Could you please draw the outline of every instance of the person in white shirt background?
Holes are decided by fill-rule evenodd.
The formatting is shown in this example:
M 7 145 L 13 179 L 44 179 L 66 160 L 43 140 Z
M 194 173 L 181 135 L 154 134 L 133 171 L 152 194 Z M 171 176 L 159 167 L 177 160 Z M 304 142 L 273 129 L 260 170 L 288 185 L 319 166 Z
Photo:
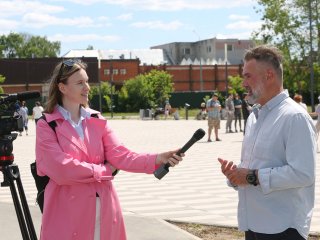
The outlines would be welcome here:
M 240 164 L 236 165 L 231 161 L 220 158 L 221 170 L 228 180 L 228 185 L 238 190 L 239 201 L 238 208 L 238 220 L 239 230 L 244 231 L 246 240 L 281 240 L 299 240 L 307 239 L 309 233 L 315 198 L 315 170 L 316 148 L 316 131 L 312 120 L 308 113 L 291 99 L 287 91 L 283 89 L 283 78 L 282 55 L 278 49 L 272 46 L 262 45 L 247 51 L 244 58 L 243 79 L 243 86 L 248 93 L 249 103 L 261 106 L 257 114 L 253 113 L 249 116 L 243 141 Z
M 37 122 L 42 115 L 42 113 L 44 110 L 39 101 L 38 100 L 35 104 L 35 108 L 34 106 L 33 111 L 32 119 L 36 121 L 34 122 L 37 123 Z
M 26 105 L 26 102 L 24 101 L 22 101 L 21 104 L 19 111 L 20 116 L 21 115 L 23 122 L 23 128 L 25 131 L 27 136 L 28 134 L 28 109 Z M 22 132 L 21 130 L 19 136 L 22 136 Z

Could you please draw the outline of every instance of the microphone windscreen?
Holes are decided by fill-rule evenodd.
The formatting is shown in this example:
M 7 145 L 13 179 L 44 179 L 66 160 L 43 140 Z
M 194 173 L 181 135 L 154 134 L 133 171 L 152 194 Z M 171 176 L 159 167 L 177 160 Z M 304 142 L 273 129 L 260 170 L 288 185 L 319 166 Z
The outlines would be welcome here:
M 193 139 L 194 137 L 197 141 L 203 138 L 205 134 L 205 131 L 203 129 L 199 128 L 193 135 Z

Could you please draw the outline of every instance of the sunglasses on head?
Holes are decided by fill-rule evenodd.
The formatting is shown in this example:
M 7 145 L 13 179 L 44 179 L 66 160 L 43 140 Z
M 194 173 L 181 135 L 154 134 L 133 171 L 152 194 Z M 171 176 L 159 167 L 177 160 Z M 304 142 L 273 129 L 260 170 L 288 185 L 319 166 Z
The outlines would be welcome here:
M 59 72 L 57 76 L 57 83 L 59 83 L 63 74 L 63 71 L 68 70 L 66 71 L 70 71 L 75 64 L 78 64 L 82 62 L 78 59 L 68 59 L 63 61 L 59 70 Z

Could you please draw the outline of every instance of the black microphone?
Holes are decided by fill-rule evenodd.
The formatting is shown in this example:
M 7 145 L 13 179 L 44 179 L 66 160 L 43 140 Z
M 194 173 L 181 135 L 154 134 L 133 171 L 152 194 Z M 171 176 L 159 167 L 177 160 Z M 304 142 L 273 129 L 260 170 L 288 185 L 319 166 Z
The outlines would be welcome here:
M 199 128 L 193 135 L 191 139 L 179 150 L 176 154 L 180 156 L 182 154 L 180 153 L 185 153 L 194 143 L 201 139 L 205 135 L 205 131 L 203 129 Z M 168 163 L 164 164 L 160 164 L 162 165 L 155 171 L 154 172 L 154 176 L 160 180 L 161 179 L 169 172 L 169 167 L 172 166 Z
M 36 91 L 29 91 L 27 92 L 23 92 L 19 93 L 9 94 L 4 98 L 3 98 L 1 102 L 14 102 L 18 100 L 20 101 L 30 99 L 36 98 L 40 97 L 40 93 Z

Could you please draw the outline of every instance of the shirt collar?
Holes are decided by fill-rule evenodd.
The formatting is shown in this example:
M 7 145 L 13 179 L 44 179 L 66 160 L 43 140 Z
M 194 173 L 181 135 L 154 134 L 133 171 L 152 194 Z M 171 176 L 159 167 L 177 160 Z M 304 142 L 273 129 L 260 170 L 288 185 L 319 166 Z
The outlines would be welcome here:
M 60 105 L 57 106 L 59 107 L 57 107 L 60 113 L 61 113 L 65 120 L 71 120 L 71 115 L 69 111 L 64 108 Z M 81 105 L 80 112 L 80 121 L 86 118 L 90 118 L 90 116 L 91 116 L 89 111 L 83 107 Z
M 257 120 L 259 115 L 260 110 L 262 110 L 262 112 L 269 111 L 270 111 L 276 106 L 282 102 L 284 100 L 289 97 L 288 91 L 287 90 L 283 90 L 283 91 L 274 97 L 270 100 L 263 106 L 262 106 L 259 104 L 255 104 L 252 106 L 252 110 Z
M 266 108 L 267 109 L 270 111 L 271 110 L 276 106 L 282 102 L 284 100 L 289 97 L 289 94 L 287 89 L 284 90 L 280 93 L 267 102 L 263 107 L 262 105 L 262 109 Z

